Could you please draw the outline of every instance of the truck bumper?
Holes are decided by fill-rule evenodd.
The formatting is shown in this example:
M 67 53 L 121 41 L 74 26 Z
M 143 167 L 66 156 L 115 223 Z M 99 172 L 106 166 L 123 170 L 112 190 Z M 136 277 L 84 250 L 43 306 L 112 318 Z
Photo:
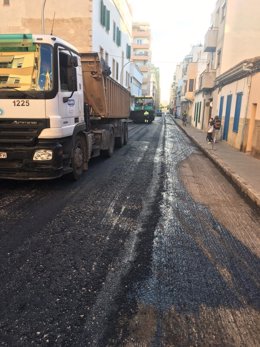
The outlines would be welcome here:
M 64 158 L 64 149 L 62 144 L 58 142 L 52 142 L 40 141 L 35 147 L 17 146 L 13 147 L 13 146 L 0 147 L 0 153 L 3 158 L 0 158 L 0 179 L 32 180 L 52 179 L 62 176 L 66 171 L 64 168 L 66 161 Z M 33 158 L 35 151 L 40 149 L 44 149 L 51 150 L 53 154 L 51 160 L 33 160 Z

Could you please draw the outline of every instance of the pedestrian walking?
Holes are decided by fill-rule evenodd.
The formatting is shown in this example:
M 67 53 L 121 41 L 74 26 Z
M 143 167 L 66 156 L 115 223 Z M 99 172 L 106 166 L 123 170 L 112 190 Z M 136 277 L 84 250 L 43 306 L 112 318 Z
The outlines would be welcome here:
M 219 117 L 216 115 L 214 118 L 214 142 L 216 142 L 220 140 L 221 125 L 221 121 Z
M 174 115 L 177 120 L 178 117 L 177 108 L 174 108 Z
M 214 139 L 214 119 L 211 117 L 208 124 L 208 127 L 206 139 L 208 142 L 208 144 L 213 143 Z
M 182 122 L 183 126 L 186 126 L 187 124 L 187 112 L 185 111 L 183 111 L 182 116 Z

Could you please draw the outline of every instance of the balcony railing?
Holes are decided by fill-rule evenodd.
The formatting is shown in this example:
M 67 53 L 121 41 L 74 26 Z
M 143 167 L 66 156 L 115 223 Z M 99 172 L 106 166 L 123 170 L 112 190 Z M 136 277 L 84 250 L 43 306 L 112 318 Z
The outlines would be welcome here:
M 214 52 L 216 51 L 217 43 L 218 32 L 218 28 L 209 28 L 205 36 L 204 47 L 204 52 Z

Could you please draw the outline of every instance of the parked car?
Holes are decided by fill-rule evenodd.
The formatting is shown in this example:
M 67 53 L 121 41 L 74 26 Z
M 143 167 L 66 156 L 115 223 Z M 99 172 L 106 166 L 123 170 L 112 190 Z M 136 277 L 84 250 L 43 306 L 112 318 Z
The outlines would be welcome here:
M 161 110 L 157 110 L 156 112 L 156 116 L 161 117 L 162 115 L 162 111 Z

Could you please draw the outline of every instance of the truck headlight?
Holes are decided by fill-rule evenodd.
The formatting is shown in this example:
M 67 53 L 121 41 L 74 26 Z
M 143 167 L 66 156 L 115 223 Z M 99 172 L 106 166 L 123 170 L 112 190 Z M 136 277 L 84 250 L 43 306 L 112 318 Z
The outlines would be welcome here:
M 53 156 L 53 151 L 51 150 L 43 149 L 39 149 L 41 150 L 36 150 L 34 154 L 33 159 L 35 161 L 45 161 L 52 160 Z

